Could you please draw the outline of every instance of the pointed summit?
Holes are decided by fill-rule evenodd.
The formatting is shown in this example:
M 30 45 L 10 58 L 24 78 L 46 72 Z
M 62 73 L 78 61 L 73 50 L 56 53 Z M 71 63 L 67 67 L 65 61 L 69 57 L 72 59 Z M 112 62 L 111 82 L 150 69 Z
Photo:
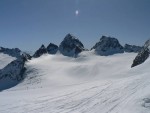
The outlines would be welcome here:
M 56 54 L 56 53 L 58 50 L 58 46 L 52 43 L 50 43 L 47 47 L 47 52 L 50 54 Z
M 41 45 L 40 49 L 45 49 L 45 47 L 42 43 L 42 47 Z
M 69 34 L 66 35 L 64 39 L 61 43 L 59 47 L 59 49 L 60 53 L 61 53 L 66 56 L 76 57 L 78 54 L 84 50 L 84 46 L 79 39 L 74 36 L 73 35 L 69 33 Z
M 91 50 L 93 50 L 94 48 L 95 53 L 100 55 L 104 55 L 105 56 L 114 54 L 119 53 L 123 53 L 124 52 L 123 48 L 117 39 L 115 38 L 103 36 L 99 39 L 101 40 L 95 44 L 96 45 L 92 47 Z
M 42 55 L 47 53 L 47 50 L 43 44 L 42 45 L 38 50 L 37 50 L 33 56 L 34 58 L 38 58 L 38 57 L 42 56 Z
M 67 40 L 76 39 L 79 40 L 73 35 L 69 33 L 65 36 L 64 40 Z

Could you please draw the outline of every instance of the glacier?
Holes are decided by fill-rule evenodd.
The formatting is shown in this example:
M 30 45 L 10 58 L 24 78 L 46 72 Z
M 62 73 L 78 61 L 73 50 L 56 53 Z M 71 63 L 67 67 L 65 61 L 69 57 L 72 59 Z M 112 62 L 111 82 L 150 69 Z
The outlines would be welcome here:
M 99 56 L 94 54 L 94 51 L 84 51 L 79 54 L 77 58 L 67 57 L 60 54 L 53 55 L 45 54 L 38 58 L 34 58 L 24 64 L 27 70 L 25 73 L 25 79 L 20 83 L 14 87 L 4 90 L 0 92 L 0 113 L 150 113 L 150 77 L 149 75 L 150 71 L 149 69 L 150 61 L 149 57 L 143 64 L 133 68 L 130 68 L 131 64 L 137 53 L 120 53 L 108 56 Z M 12 57 L 8 58 L 10 60 L 3 60 L 3 62 L 6 61 L 5 65 L 9 62 L 11 62 Z M 3 57 L 3 54 L 0 54 L 0 57 Z M 4 67 L 2 63 L 0 67 Z

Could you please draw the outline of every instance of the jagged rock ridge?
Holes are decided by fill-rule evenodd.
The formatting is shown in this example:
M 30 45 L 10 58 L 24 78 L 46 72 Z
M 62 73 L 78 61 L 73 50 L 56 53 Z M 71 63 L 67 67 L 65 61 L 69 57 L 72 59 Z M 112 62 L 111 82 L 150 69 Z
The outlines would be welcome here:
M 95 46 L 94 46 L 90 49 L 93 50 L 94 48 L 95 53 L 99 55 L 105 55 L 103 56 L 111 55 L 117 53 L 123 53 L 124 51 L 123 47 L 121 45 L 117 39 L 115 38 L 110 37 L 102 36 L 99 42 L 96 43 Z
M 26 52 L 22 52 L 20 49 L 16 48 L 9 49 L 9 48 L 0 47 L 0 53 L 3 53 L 13 57 L 20 58 L 21 58 L 23 55 L 25 59 L 26 57 L 26 60 L 31 60 L 32 57 L 28 54 Z
M 21 58 L 22 56 L 25 61 L 30 60 L 31 60 L 32 56 L 24 52 L 23 51 Z
M 22 79 L 23 81 L 23 76 L 26 69 L 24 66 L 26 61 L 32 58 L 31 57 L 30 55 L 26 53 L 21 51 L 21 50 L 17 48 L 13 49 L 5 48 L 1 47 L 0 49 L 0 53 L 3 53 L 13 57 L 16 57 L 17 59 L 13 61 L 6 66 L 2 69 L 0 71 L 0 91 L 4 89 L 6 89 L 18 84 Z
M 74 36 L 70 34 L 68 34 L 61 43 L 59 47 L 59 49 L 60 53 L 61 53 L 66 56 L 76 57 L 79 53 L 85 50 L 84 47 L 84 46 L 79 39 L 78 39 Z
M 24 73 L 26 69 L 25 67 L 25 63 L 28 59 L 22 55 L 23 56 L 21 56 L 15 60 L 10 63 L 2 69 L 0 71 L 0 91 L 6 89 L 7 89 L 16 85 L 22 80 L 24 79 Z
M 33 56 L 34 58 L 38 58 L 38 57 L 42 56 L 42 55 L 47 53 L 47 50 L 43 44 L 35 53 Z
M 8 48 L 0 47 L 0 53 L 8 54 L 10 56 L 14 57 L 19 58 L 21 54 L 21 50 L 17 48 L 10 49 Z
M 25 70 L 25 66 L 24 68 L 25 62 L 23 58 L 19 58 L 21 59 L 17 59 L 8 64 L 8 65 L 1 70 L 0 71 L 0 79 L 5 78 L 3 77 L 8 77 L 12 79 L 13 80 L 18 80 L 18 81 L 23 79 L 23 73 Z
M 134 45 L 125 44 L 124 49 L 125 52 L 133 52 L 137 53 L 141 51 L 142 49 L 142 47 Z
M 141 64 L 146 61 L 146 60 L 149 56 L 150 52 L 150 40 L 146 41 L 146 42 L 143 47 L 143 48 L 138 54 L 134 60 L 132 66 L 130 67 L 134 67 Z

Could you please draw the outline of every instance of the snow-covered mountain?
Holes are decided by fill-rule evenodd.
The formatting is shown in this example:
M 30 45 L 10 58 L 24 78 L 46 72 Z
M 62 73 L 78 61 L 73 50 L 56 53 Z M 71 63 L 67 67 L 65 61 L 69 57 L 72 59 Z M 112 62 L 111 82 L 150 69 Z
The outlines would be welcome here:
M 130 45 L 126 48 L 128 51 L 124 52 L 126 47 L 122 47 L 118 40 L 114 38 L 103 36 L 97 44 L 93 47 L 91 51 L 85 51 L 83 44 L 77 38 L 70 34 L 68 34 L 61 43 L 59 47 L 53 44 L 49 44 L 47 48 L 43 45 L 34 53 L 32 60 L 30 55 L 20 52 L 19 56 L 15 55 L 10 55 L 14 52 L 0 52 L 0 109 L 0 113 L 150 113 L 150 79 L 149 72 L 150 58 L 148 57 L 150 52 L 150 41 L 148 40 L 145 44 L 142 50 L 137 55 L 135 47 Z M 136 64 L 141 61 L 143 61 L 141 65 L 133 68 L 130 67 L 132 62 Z M 138 59 L 133 62 L 133 58 Z
M 123 53 L 124 51 L 123 47 L 121 45 L 117 39 L 115 38 L 103 36 L 99 39 L 101 40 L 95 44 L 91 49 L 92 50 L 94 50 L 96 54 L 101 55 L 107 56 L 110 55 L 118 53 Z
M 8 54 L 0 53 L 0 71 L 4 68 L 10 63 L 15 60 L 16 60 L 16 57 L 9 56 Z M 0 91 L 4 89 L 10 88 L 8 87 L 11 86 L 11 87 L 14 86 L 11 82 L 6 82 L 6 80 L 2 79 L 4 80 L 0 79 Z M 1 73 L 0 76 L 2 76 Z M 13 81 L 13 83 L 14 83 L 14 82 Z
M 21 75 L 23 74 L 25 61 L 22 60 L 24 59 L 17 59 L 13 61 L 6 66 L 1 70 L 0 71 L 0 80 L 7 77 L 11 78 L 13 80 L 18 80 L 18 81 L 22 79 L 22 76 Z
M 61 53 L 66 56 L 76 57 L 79 53 L 85 50 L 84 47 L 84 46 L 81 42 L 81 41 L 71 34 L 67 34 L 64 39 L 59 46 L 59 49 L 60 53 Z
M 77 58 L 67 57 L 60 54 L 52 55 L 46 54 L 38 58 L 30 60 L 31 61 L 27 62 L 25 67 L 27 68 L 26 74 L 26 78 L 21 83 L 14 87 L 10 89 L 0 92 L 0 109 L 0 113 L 24 113 L 22 112 L 31 113 L 150 113 L 150 105 L 149 107 L 150 101 L 150 91 L 150 81 L 149 71 L 150 59 L 148 59 L 141 65 L 134 68 L 130 68 L 131 63 L 137 53 L 127 53 L 115 54 L 108 57 L 95 55 L 92 51 L 83 51 Z
M 137 66 L 137 65 L 141 64 L 146 61 L 149 56 L 150 52 L 150 40 L 146 41 L 146 42 L 143 47 L 142 49 L 135 58 L 131 67 Z
M 24 68 L 25 61 L 23 59 L 19 58 L 20 59 L 17 59 L 13 61 L 6 66 L 2 69 L 0 71 L 0 91 L 6 89 L 10 88 L 16 85 L 22 80 L 23 80 L 24 75 L 23 77 L 23 75 L 25 71 L 25 66 Z
M 16 60 L 16 57 L 13 57 L 3 53 L 0 53 L 0 69 L 2 69 L 7 65 L 14 60 Z
M 27 60 L 31 59 L 31 56 L 28 54 L 18 49 L 13 49 L 5 48 L 1 47 L 0 54 L 0 91 L 3 90 L 7 89 L 16 85 L 23 79 L 23 76 L 25 69 L 24 65 Z
M 77 57 L 79 53 L 80 53 L 84 51 L 88 51 L 88 50 L 84 48 L 84 46 L 80 40 L 73 35 L 71 34 L 67 34 L 64 39 L 60 44 L 59 47 L 56 45 L 52 43 L 50 43 L 47 47 L 47 48 L 43 45 L 34 53 L 33 57 L 36 58 L 37 58 L 47 53 L 50 54 L 56 54 L 57 52 L 63 54 L 65 56 L 73 57 Z M 125 46 L 123 47 L 116 38 L 109 37 L 105 36 L 102 36 L 99 42 L 98 42 L 91 48 L 92 52 L 93 50 L 96 54 L 104 56 L 112 55 L 118 53 L 131 52 L 135 52 L 135 53 L 139 52 L 142 48 L 143 47 L 133 45 L 125 44 Z

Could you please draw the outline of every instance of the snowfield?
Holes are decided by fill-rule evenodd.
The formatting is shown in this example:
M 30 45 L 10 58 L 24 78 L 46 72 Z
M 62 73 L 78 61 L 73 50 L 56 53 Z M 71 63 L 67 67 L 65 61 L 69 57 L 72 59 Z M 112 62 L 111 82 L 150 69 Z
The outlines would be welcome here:
M 26 73 L 26 79 L 16 86 L 12 88 L 0 92 L 0 113 L 150 113 L 150 68 L 149 70 L 150 62 L 150 58 L 144 63 L 134 68 L 130 68 L 134 58 L 137 54 L 133 53 L 129 53 L 117 54 L 109 56 L 98 56 L 93 54 L 93 52 L 82 52 L 78 58 L 72 58 L 64 56 L 59 54 L 55 55 L 44 55 L 39 58 L 32 59 L 32 60 L 26 63 L 27 72 Z

